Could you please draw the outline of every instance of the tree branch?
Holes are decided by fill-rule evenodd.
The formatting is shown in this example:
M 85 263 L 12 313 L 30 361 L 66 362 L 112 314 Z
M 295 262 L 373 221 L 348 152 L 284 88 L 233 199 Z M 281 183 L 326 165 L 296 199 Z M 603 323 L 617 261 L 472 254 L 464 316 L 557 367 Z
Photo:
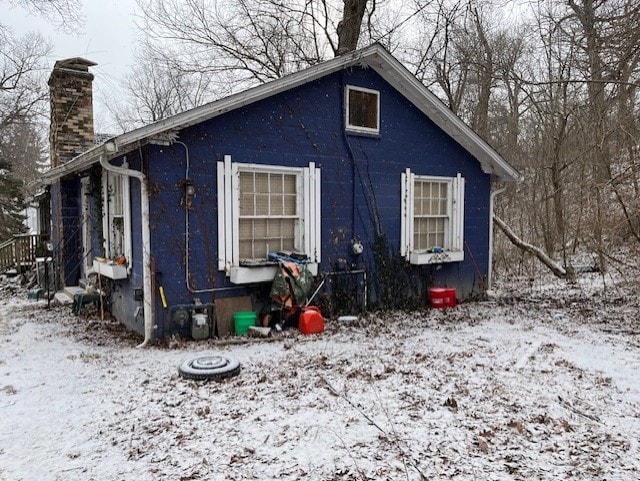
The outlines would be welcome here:
M 567 277 L 567 271 L 561 266 L 547 255 L 543 250 L 524 241 L 517 236 L 504 221 L 494 214 L 494 222 L 514 245 L 522 250 L 531 254 L 537 258 L 546 266 L 558 277 L 563 278 Z

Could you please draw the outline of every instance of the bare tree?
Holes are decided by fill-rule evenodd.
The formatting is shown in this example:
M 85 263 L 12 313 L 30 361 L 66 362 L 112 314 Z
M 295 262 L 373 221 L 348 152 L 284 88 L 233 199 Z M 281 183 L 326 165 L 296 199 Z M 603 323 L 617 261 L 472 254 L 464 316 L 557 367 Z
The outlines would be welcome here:
M 144 14 L 140 25 L 147 36 L 147 43 L 151 47 L 154 59 L 164 59 L 174 71 L 185 73 L 203 73 L 214 74 L 224 78 L 231 74 L 239 88 L 258 82 L 262 83 L 282 76 L 306 66 L 315 64 L 324 58 L 330 45 L 320 36 L 328 27 L 326 23 L 333 12 L 325 4 L 322 9 L 303 1 L 279 2 L 272 0 L 223 0 L 207 3 L 196 0 L 139 0 L 139 5 Z
M 46 101 L 47 97 L 46 82 L 42 75 L 45 70 L 45 61 L 50 49 L 48 43 L 38 34 L 33 33 L 18 38 L 7 25 L 0 24 L 0 238 L 4 239 L 13 233 L 20 232 L 23 228 L 21 212 L 23 207 L 27 181 L 36 177 L 42 158 L 42 139 L 39 135 L 39 117 L 46 109 Z M 5 0 L 0 3 L 12 6 L 22 6 L 57 23 L 60 27 L 68 30 L 77 27 L 79 0 Z
M 171 69 L 171 65 L 161 59 L 155 60 L 150 56 L 146 55 L 147 50 L 143 50 L 137 57 L 137 63 L 131 74 L 126 77 L 125 86 L 129 94 L 124 104 L 115 102 L 111 105 L 110 109 L 120 128 L 124 131 L 166 118 L 177 113 L 202 104 L 207 100 L 212 80 L 208 74 L 192 74 Z
M 82 23 L 81 6 L 81 0 L 4 0 L 0 3 L 5 3 L 12 7 L 19 6 L 34 14 L 41 16 L 64 31 L 76 31 Z
M 267 82 L 320 62 L 332 55 L 338 55 L 356 48 L 363 32 L 363 19 L 371 24 L 378 0 L 219 0 L 211 2 L 196 0 L 137 0 L 142 14 L 139 23 L 146 36 L 141 52 L 139 64 L 134 74 L 127 78 L 126 87 L 131 94 L 130 104 L 115 115 L 122 126 L 152 121 L 259 83 Z M 369 28 L 368 35 L 380 35 Z
M 41 79 L 40 74 L 42 70 L 44 60 L 49 51 L 49 46 L 40 35 L 30 34 L 16 39 L 6 33 L 0 32 L 0 130 L 15 121 L 20 120 L 31 113 L 45 98 L 45 92 L 41 85 Z
M 637 163 L 637 116 L 630 112 L 637 112 L 638 50 L 638 6 L 636 2 L 622 0 L 609 2 L 584 0 L 565 3 L 537 2 L 540 8 L 536 10 L 537 52 L 530 63 L 533 68 L 518 79 L 525 95 L 525 116 L 521 118 L 524 145 L 518 149 L 523 157 L 515 163 L 523 170 L 527 180 L 509 200 L 513 213 L 520 212 L 521 233 L 533 241 L 543 245 L 545 253 L 552 257 L 560 256 L 569 279 L 572 274 L 573 257 L 580 252 L 595 254 L 598 266 L 603 272 L 609 262 L 619 262 L 614 253 L 614 244 L 626 237 L 636 239 L 638 206 L 635 185 Z

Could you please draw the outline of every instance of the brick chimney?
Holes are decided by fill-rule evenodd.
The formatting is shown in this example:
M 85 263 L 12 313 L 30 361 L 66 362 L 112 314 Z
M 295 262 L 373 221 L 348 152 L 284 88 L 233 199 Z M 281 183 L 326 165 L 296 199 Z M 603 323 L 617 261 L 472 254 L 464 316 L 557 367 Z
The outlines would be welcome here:
M 92 97 L 92 83 L 94 76 L 89 72 L 89 68 L 98 64 L 82 58 L 71 58 L 56 62 L 48 82 L 50 93 L 51 120 L 50 133 L 51 166 L 55 167 L 67 162 L 76 156 L 94 146 L 93 108 Z

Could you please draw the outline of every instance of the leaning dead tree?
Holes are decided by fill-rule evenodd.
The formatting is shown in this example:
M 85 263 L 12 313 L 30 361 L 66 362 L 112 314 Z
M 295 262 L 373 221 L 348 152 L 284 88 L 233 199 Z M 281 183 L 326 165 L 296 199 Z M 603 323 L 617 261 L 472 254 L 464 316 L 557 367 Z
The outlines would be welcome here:
M 538 259 L 554 273 L 557 277 L 566 278 L 568 273 L 566 269 L 561 266 L 544 252 L 541 248 L 535 246 L 519 238 L 507 224 L 500 218 L 494 215 L 494 222 L 513 244 L 524 251 L 530 253 Z

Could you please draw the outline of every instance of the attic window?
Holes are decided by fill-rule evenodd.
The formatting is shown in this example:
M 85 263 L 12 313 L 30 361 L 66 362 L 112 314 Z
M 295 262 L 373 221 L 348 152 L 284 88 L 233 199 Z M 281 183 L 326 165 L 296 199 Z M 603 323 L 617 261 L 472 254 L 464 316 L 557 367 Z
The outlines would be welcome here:
M 380 98 L 379 91 L 351 86 L 346 86 L 346 130 L 349 131 L 363 133 L 378 134 L 380 129 L 380 117 L 379 113 L 380 107 Z

